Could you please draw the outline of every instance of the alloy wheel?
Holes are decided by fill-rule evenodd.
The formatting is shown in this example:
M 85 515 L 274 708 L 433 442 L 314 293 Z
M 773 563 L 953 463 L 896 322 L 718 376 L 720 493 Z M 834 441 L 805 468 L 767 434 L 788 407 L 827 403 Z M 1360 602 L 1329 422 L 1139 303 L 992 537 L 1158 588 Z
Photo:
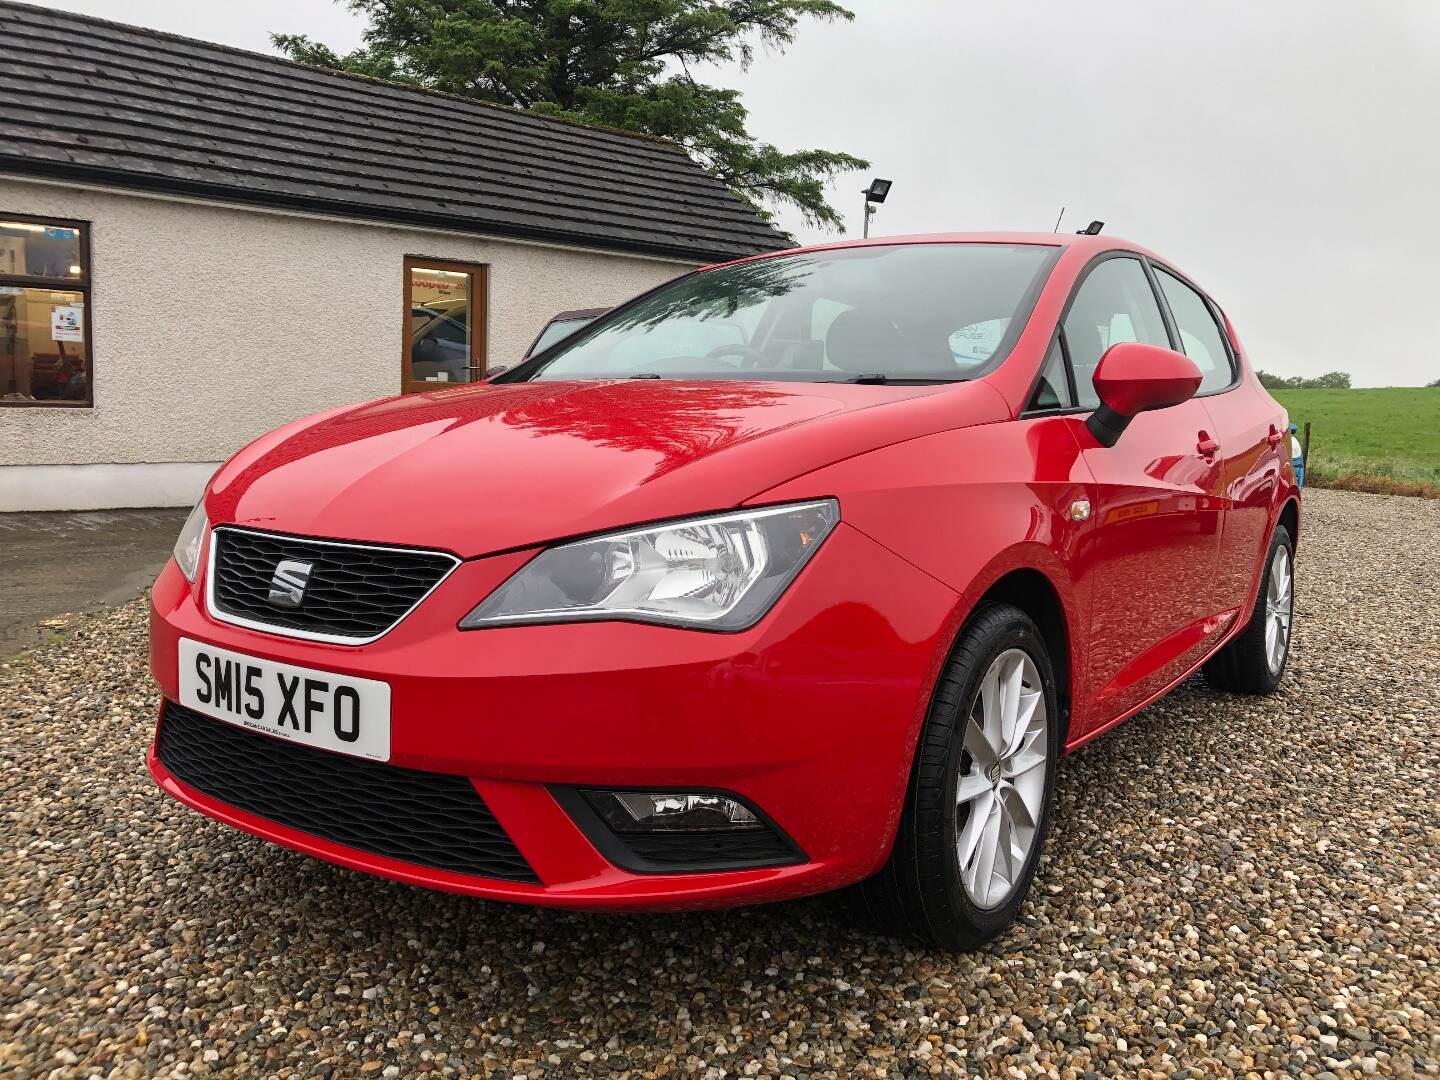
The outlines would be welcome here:
M 980 683 L 966 725 L 961 770 L 956 789 L 956 846 L 962 886 L 973 903 L 982 908 L 997 908 L 1010 898 L 1020 880 L 1038 835 L 1045 794 L 1048 763 L 1048 717 L 1043 684 L 1033 659 L 1021 649 L 1008 649 L 993 660 Z
M 1283 666 L 1288 648 L 1293 610 L 1293 577 L 1291 556 L 1288 548 L 1282 544 L 1277 546 L 1272 557 L 1266 593 L 1265 646 L 1267 663 L 1272 674 L 1277 674 Z

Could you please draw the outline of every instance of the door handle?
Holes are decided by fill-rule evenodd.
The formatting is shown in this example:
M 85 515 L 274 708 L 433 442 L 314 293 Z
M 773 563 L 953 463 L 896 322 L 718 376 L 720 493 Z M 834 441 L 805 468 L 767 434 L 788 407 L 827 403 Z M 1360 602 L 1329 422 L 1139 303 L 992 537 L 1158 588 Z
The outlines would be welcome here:
M 1220 451 L 1220 443 L 1203 431 L 1199 433 L 1199 440 L 1197 444 L 1197 450 L 1200 455 L 1209 458 L 1214 456 Z
M 1274 446 L 1280 443 L 1285 435 L 1272 424 L 1269 429 L 1269 432 L 1266 438 L 1268 445 Z

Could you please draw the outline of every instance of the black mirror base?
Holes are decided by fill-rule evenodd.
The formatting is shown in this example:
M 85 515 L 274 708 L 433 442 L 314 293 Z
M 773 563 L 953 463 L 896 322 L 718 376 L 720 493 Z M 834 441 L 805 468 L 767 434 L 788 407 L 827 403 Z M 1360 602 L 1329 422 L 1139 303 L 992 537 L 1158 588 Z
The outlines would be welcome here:
M 1086 420 L 1086 426 L 1099 443 L 1107 448 L 1113 446 L 1133 418 L 1116 411 L 1105 404 L 1100 404 Z

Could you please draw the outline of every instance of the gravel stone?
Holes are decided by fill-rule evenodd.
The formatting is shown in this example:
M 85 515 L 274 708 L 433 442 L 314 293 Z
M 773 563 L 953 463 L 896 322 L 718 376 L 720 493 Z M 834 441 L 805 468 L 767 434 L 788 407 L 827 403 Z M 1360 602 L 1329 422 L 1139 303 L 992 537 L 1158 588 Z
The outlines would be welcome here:
M 148 674 L 143 600 L 77 623 L 68 639 L 0 665 L 0 1074 L 7 1078 L 610 1077 L 1136 1077 L 1437 1075 L 1440 1054 L 1440 502 L 1313 490 L 1300 537 L 1295 651 L 1283 691 L 1266 700 L 1211 693 L 1197 679 L 1063 763 L 1050 847 L 1020 924 L 987 952 L 953 957 L 847 925 L 824 898 L 755 909 L 675 916 L 597 916 L 487 903 L 387 882 L 292 854 L 210 821 L 161 796 L 142 767 L 157 703 Z

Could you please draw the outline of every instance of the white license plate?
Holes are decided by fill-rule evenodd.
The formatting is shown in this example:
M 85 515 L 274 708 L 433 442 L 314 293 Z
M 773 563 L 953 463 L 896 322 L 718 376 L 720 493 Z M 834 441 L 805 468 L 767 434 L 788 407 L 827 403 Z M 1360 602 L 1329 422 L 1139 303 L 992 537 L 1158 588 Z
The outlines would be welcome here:
M 180 703 L 190 709 L 238 726 L 313 747 L 381 761 L 390 760 L 390 687 L 387 683 L 269 661 L 181 638 L 179 642 Z

